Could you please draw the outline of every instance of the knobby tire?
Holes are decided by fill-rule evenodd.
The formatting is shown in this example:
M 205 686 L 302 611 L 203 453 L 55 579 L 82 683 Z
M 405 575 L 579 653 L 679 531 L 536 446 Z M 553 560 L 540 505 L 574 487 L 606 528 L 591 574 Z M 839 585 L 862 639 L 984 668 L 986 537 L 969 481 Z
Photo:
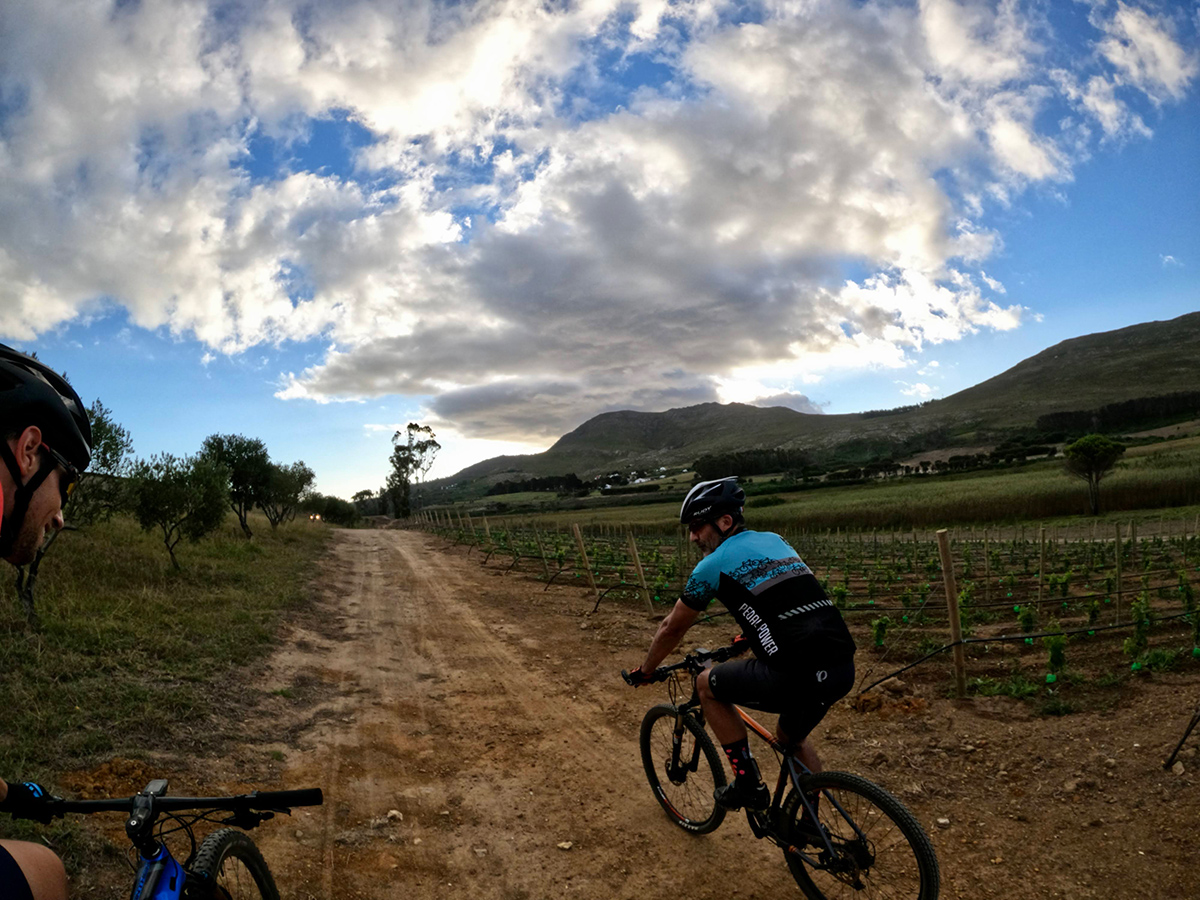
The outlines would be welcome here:
M 800 857 L 785 849 L 785 858 L 793 876 L 808 900 L 837 900 L 841 898 L 907 900 L 936 900 L 939 892 L 939 869 L 933 846 L 913 814 L 898 799 L 879 786 L 859 776 L 841 772 L 824 772 L 801 777 L 802 788 L 810 795 L 819 791 L 818 819 L 829 834 L 838 859 L 832 860 L 824 844 L 805 843 L 806 834 L 796 823 L 806 810 L 793 789 L 781 807 L 782 831 L 811 858 L 817 859 L 817 866 L 810 866 Z M 847 822 L 848 816 L 864 835 L 864 841 Z M 846 812 L 844 817 L 831 800 Z
M 714 790 L 726 783 L 723 761 L 711 739 L 700 723 L 690 713 L 683 716 L 684 731 L 680 757 L 684 763 L 696 759 L 697 771 L 677 772 L 673 781 L 667 770 L 672 756 L 672 745 L 677 716 L 677 708 L 668 704 L 661 704 L 649 709 L 643 721 L 640 733 L 640 746 L 645 773 L 656 798 L 673 823 L 692 834 L 706 834 L 716 829 L 724 820 L 725 810 L 717 805 L 713 796 Z
M 236 829 L 228 828 L 214 832 L 203 841 L 196 855 L 187 883 L 187 900 L 279 900 L 279 893 L 268 867 L 256 845 L 245 833 Z

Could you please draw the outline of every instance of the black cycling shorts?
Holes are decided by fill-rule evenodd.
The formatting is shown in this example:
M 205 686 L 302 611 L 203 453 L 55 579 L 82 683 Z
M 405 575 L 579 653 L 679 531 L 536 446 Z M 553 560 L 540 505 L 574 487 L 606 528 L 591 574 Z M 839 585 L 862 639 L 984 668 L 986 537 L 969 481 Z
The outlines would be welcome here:
M 33 900 L 31 890 L 22 871 L 10 854 L 4 847 L 0 845 L 0 896 L 8 900 Z
M 779 727 L 794 743 L 803 740 L 822 719 L 832 704 L 846 695 L 853 686 L 855 671 L 853 660 L 813 671 L 781 672 L 756 658 L 724 662 L 712 668 L 709 673 L 709 687 L 716 699 L 758 710 L 780 714 Z

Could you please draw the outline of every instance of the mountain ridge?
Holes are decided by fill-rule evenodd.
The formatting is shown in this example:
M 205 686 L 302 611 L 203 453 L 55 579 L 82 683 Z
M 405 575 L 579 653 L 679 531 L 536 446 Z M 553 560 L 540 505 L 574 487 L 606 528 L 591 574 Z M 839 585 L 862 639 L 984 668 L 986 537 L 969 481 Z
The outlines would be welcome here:
M 1033 428 L 1039 416 L 1050 413 L 1094 409 L 1109 403 L 1200 389 L 1200 311 L 1167 320 L 1149 322 L 1060 341 L 989 379 L 944 398 L 894 411 L 824 415 L 798 412 L 789 408 L 710 403 L 655 412 L 624 410 L 600 413 L 558 439 L 549 449 L 537 454 L 494 457 L 469 466 L 452 476 L 430 482 L 430 487 L 477 480 L 486 484 L 573 472 L 586 480 L 615 471 L 691 465 L 700 455 L 746 449 L 805 449 L 818 456 L 861 445 L 864 455 L 892 444 L 900 451 L 906 441 L 942 442 L 948 447 L 991 442 L 1016 429 Z

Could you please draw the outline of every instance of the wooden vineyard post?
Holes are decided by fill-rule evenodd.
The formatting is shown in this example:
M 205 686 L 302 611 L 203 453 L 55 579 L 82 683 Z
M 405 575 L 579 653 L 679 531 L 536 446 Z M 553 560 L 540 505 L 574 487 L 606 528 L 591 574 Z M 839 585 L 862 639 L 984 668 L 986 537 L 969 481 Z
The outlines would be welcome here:
M 489 524 L 486 516 L 481 516 L 485 537 L 486 540 L 490 547 L 492 542 Z
M 1116 618 L 1116 622 L 1120 623 L 1120 616 L 1123 586 L 1122 583 L 1122 551 L 1121 528 L 1120 524 L 1116 522 L 1115 527 L 1116 555 L 1115 553 L 1116 565 L 1116 591 L 1117 597 Z
M 1046 542 L 1045 526 L 1040 526 L 1039 531 L 1040 554 L 1039 571 L 1038 596 L 1038 613 L 1040 614 L 1044 594 L 1045 576 Z
M 628 540 L 630 551 L 648 609 L 649 613 L 653 616 L 654 612 L 652 600 L 641 562 L 635 538 L 631 530 L 628 535 Z
M 989 529 L 985 527 L 983 535 L 983 550 L 985 573 L 985 604 L 990 604 L 990 582 L 991 576 L 990 569 L 989 546 Z
M 468 542 L 469 544 L 468 555 L 469 557 L 475 546 L 475 526 L 470 514 L 466 514 L 466 524 L 469 535 Z
M 941 561 L 948 608 L 951 637 L 953 648 L 956 685 L 956 694 L 960 699 L 966 697 L 965 666 L 965 652 L 962 644 L 961 625 L 957 589 L 950 549 L 947 529 L 939 529 L 936 533 Z
M 600 599 L 600 594 L 591 570 L 584 542 L 579 525 L 575 523 L 572 528 L 582 563 L 592 590 L 598 603 Z
M 550 576 L 548 563 L 546 556 L 543 543 L 541 539 L 539 531 L 535 527 L 534 532 L 535 540 L 537 544 L 543 565 L 545 576 L 548 580 Z
M 1139 557 L 1139 552 L 1137 529 L 1137 521 L 1133 520 L 1130 527 L 1131 555 L 1131 565 L 1136 569 Z

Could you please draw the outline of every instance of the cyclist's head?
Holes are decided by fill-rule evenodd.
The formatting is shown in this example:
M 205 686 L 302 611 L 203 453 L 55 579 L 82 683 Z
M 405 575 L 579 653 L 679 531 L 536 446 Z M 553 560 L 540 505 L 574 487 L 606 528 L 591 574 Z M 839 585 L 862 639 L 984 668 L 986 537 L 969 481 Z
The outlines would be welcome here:
M 706 523 L 715 524 L 723 515 L 730 515 L 733 520 L 733 528 L 721 533 L 722 537 L 727 536 L 743 524 L 743 511 L 745 500 L 745 492 L 738 486 L 736 476 L 716 480 L 701 482 L 693 486 L 683 501 L 680 513 L 680 523 L 690 527 Z
M 91 458 L 91 429 L 86 411 L 78 395 L 65 379 L 37 360 L 0 344 L 0 453 L 15 485 L 15 497 L 5 497 L 3 523 L 0 527 L 0 557 L 9 558 L 21 529 L 33 496 L 56 468 L 61 469 L 58 480 L 63 502 Z M 32 473 L 24 472 L 13 448 L 22 442 L 31 447 L 41 461 Z

